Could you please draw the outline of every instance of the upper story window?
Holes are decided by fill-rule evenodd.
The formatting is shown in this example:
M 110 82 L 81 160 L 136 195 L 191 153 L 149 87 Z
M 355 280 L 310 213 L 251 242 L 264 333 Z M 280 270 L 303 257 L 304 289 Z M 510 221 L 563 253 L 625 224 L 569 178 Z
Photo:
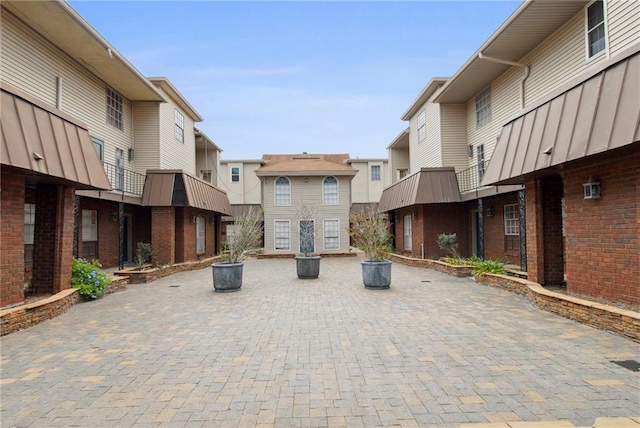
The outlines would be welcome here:
M 491 111 L 491 90 L 490 85 L 477 94 L 475 98 L 476 116 L 476 123 L 478 128 L 479 128 L 491 122 L 492 118 Z
M 278 177 L 275 181 L 275 198 L 274 205 L 279 206 L 289 206 L 291 203 L 291 187 L 289 179 L 285 177 Z
M 102 161 L 104 160 L 104 143 L 103 141 L 93 137 L 91 137 L 92 142 L 97 155 L 98 155 L 99 160 Z
M 586 12 L 587 54 L 589 59 L 606 49 L 605 30 L 604 8 L 604 4 L 602 0 L 596 0 L 587 7 Z
M 326 177 L 323 181 L 323 205 L 339 205 L 338 190 L 338 181 L 335 177 L 329 176 L 331 177 Z
M 112 88 L 108 87 L 106 96 L 107 98 L 107 123 L 117 128 L 118 129 L 123 130 L 123 97 L 119 94 Z
M 184 143 L 184 118 L 183 114 L 176 109 L 175 110 L 174 114 L 175 122 L 175 138 L 182 143 Z
M 240 167 L 232 167 L 231 170 L 231 182 L 240 182 Z
M 418 138 L 418 142 L 422 142 L 426 137 L 426 110 L 422 110 L 418 116 L 417 120 Z
M 478 178 L 478 185 L 482 179 L 483 179 L 485 171 L 485 162 L 484 149 L 484 145 L 480 144 L 477 148 L 477 156 Z
M 124 190 L 124 151 L 119 148 L 115 148 L 115 179 L 114 188 L 116 190 Z
M 380 165 L 371 165 L 371 181 L 380 181 L 381 179 L 381 170 Z

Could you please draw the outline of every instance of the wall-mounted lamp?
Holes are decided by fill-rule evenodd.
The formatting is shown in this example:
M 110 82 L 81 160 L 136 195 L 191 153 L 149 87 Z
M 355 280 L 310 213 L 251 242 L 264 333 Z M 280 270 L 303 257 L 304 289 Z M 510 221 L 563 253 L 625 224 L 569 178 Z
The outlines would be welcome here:
M 210 219 L 210 224 L 215 225 L 215 218 L 213 215 Z
M 129 148 L 128 151 L 128 161 L 130 162 L 134 160 L 134 150 L 133 148 Z
M 493 206 L 489 206 L 487 209 L 487 217 L 493 217 L 495 214 L 495 210 Z
M 190 216 L 190 222 L 192 223 L 196 223 L 196 216 Z
M 304 180 L 305 183 L 308 183 L 309 180 L 307 180 L 309 179 L 305 177 Z
M 109 212 L 109 220 L 113 222 L 119 221 L 118 220 L 118 213 L 114 212 Z
M 584 199 L 599 199 L 601 196 L 601 183 L 594 180 L 592 176 L 590 176 L 587 182 L 583 184 L 584 194 Z
M 413 220 L 417 220 L 418 215 L 417 212 L 413 212 L 412 214 L 412 218 Z

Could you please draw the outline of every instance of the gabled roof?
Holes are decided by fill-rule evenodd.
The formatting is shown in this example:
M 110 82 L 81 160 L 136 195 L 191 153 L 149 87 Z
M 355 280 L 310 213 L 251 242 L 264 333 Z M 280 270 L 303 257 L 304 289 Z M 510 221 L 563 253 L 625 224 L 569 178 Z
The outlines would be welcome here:
M 164 98 L 150 82 L 136 69 L 86 21 L 65 1 L 50 0 L 34 1 L 22 1 L 2 0 L 2 8 L 11 12 L 39 33 L 122 95 L 132 101 L 146 101 L 165 102 Z
M 435 102 L 442 103 L 465 103 L 504 72 L 512 66 L 491 61 L 480 59 L 480 54 L 490 57 L 516 62 L 532 50 L 588 4 L 590 0 L 528 0 L 523 2 L 511 16 L 480 47 L 458 70 L 442 87 L 435 98 Z
M 203 119 L 187 100 L 166 77 L 148 77 L 148 80 L 161 89 L 184 111 L 196 122 L 201 122 Z
M 313 154 L 303 153 L 301 154 L 271 154 L 263 155 L 263 160 L 265 164 L 255 171 L 257 176 L 275 176 L 279 175 L 300 176 L 344 175 L 353 176 L 358 172 L 352 166 L 348 164 L 349 154 Z
M 435 77 L 430 80 L 410 106 L 403 114 L 401 118 L 402 120 L 407 121 L 411 119 L 418 111 L 421 106 L 425 104 L 438 89 L 446 82 L 448 78 L 444 77 Z

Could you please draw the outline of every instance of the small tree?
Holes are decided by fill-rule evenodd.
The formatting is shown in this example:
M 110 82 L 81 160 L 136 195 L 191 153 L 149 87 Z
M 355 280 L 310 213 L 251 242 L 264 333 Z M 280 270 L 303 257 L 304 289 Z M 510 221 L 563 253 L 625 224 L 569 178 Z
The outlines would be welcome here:
M 139 242 L 138 241 L 137 246 L 136 255 L 135 253 L 134 261 L 138 269 L 142 269 L 147 262 L 150 258 L 153 253 L 151 243 Z
M 392 238 L 388 231 L 388 224 L 374 206 L 370 206 L 364 210 L 358 211 L 351 214 L 350 219 L 349 234 L 352 238 L 353 246 L 364 251 L 366 258 L 370 261 L 382 261 L 387 259 L 388 255 L 391 251 L 391 242 Z
M 437 240 L 439 248 L 444 251 L 452 257 L 459 258 L 459 255 L 457 251 L 458 247 L 457 238 L 457 234 L 455 233 L 449 234 L 443 233 L 439 234 Z
M 227 238 L 227 251 L 221 254 L 227 263 L 237 263 L 243 260 L 247 253 L 260 247 L 262 242 L 263 229 L 261 215 L 260 211 L 252 207 L 248 212 L 236 217 L 234 222 L 234 226 Z
M 317 229 L 315 224 L 316 212 L 315 208 L 302 201 L 298 201 L 295 203 L 296 211 L 296 217 L 299 229 L 300 249 L 304 257 L 308 257 L 312 256 L 315 249 L 315 238 Z

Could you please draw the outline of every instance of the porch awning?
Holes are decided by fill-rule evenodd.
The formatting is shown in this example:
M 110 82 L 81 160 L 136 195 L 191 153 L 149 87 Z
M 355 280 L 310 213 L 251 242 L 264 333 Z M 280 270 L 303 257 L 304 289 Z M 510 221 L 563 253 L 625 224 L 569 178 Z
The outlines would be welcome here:
M 409 206 L 421 204 L 446 203 L 457 202 L 462 201 L 458 186 L 457 178 L 453 167 L 444 167 L 442 168 L 423 168 L 418 172 L 407 177 L 384 190 L 381 196 L 378 207 L 381 212 L 385 212 Z
M 171 206 L 192 207 L 220 213 L 227 215 L 233 215 L 226 193 L 210 184 L 191 175 L 181 170 L 147 170 L 146 179 L 142 199 L 142 206 Z
M 91 190 L 111 190 L 111 186 L 93 146 L 86 126 L 69 115 L 45 104 L 11 85 L 2 82 L 0 100 L 0 161 L 2 165 L 20 170 L 32 182 L 68 184 L 78 189 Z
M 640 55 L 637 48 L 633 54 L 584 80 L 556 97 L 510 122 L 504 126 L 483 180 L 482 185 L 513 184 L 523 183 L 526 175 L 560 167 L 564 163 L 625 146 L 640 141 Z

